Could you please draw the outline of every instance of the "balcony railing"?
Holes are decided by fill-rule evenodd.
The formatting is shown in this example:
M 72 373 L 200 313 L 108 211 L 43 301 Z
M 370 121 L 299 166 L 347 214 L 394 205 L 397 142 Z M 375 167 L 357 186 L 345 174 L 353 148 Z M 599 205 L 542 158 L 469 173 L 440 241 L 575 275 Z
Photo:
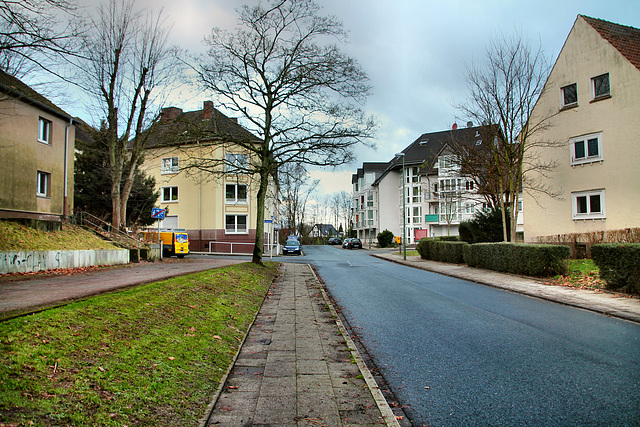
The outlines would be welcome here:
M 439 222 L 439 215 L 437 214 L 426 214 L 425 217 L 425 222 L 428 223 Z

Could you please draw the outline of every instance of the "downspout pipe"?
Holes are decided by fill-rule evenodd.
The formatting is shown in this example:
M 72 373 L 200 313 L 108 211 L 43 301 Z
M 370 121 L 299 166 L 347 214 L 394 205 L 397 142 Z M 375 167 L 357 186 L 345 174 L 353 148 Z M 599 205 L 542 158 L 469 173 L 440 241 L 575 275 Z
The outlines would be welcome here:
M 66 220 L 68 216 L 68 174 L 69 164 L 68 160 L 69 148 L 69 131 L 70 127 L 74 125 L 73 118 L 69 118 L 69 124 L 65 126 L 65 135 L 64 158 L 64 169 L 63 200 L 63 219 Z

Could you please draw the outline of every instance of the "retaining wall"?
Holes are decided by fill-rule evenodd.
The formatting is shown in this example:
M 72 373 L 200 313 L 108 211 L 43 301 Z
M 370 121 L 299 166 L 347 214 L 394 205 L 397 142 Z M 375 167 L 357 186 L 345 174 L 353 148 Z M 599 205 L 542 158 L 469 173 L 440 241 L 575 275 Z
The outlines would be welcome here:
M 0 252 L 0 274 L 22 272 L 31 272 L 63 268 L 72 268 L 85 267 L 97 265 L 116 265 L 129 263 L 130 257 L 129 251 L 125 249 L 113 249 L 111 250 L 74 250 L 64 251 L 60 250 L 56 251 L 20 251 Z

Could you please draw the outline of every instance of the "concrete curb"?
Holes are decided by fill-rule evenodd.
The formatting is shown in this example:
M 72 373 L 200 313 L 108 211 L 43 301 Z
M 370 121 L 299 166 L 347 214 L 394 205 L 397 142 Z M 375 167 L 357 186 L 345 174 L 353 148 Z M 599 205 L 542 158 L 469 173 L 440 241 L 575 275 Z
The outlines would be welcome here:
M 349 334 L 339 317 L 332 302 L 328 296 L 315 271 L 308 263 L 307 265 L 314 276 L 325 301 L 340 330 L 349 350 L 357 365 L 385 422 L 386 426 L 400 427 L 399 423 L 383 395 L 378 385 L 366 365 Z

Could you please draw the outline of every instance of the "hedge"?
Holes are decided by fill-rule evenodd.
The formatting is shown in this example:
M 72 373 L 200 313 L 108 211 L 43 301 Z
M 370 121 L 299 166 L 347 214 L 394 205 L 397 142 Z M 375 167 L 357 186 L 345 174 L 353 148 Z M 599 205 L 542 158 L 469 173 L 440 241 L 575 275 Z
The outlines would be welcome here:
M 415 246 L 420 255 L 423 259 L 460 264 L 464 263 L 463 251 L 463 247 L 469 245 L 465 242 L 455 241 L 433 240 L 424 238 Z
M 593 260 L 600 270 L 600 277 L 606 281 L 608 288 L 613 289 L 626 288 L 626 290 L 633 292 L 640 292 L 640 244 L 615 244 L 596 244 L 591 247 L 591 255 Z
M 464 260 L 469 266 L 516 274 L 544 277 L 567 273 L 566 259 L 570 257 L 570 250 L 567 246 L 522 244 L 514 243 L 479 243 L 465 246 L 463 254 Z

